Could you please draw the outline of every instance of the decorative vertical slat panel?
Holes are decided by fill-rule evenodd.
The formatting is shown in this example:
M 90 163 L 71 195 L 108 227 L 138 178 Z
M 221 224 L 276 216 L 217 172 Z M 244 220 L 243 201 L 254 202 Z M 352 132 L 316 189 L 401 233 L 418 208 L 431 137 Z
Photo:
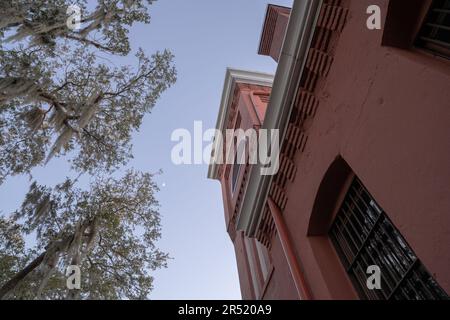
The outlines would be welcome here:
M 348 8 L 343 8 L 339 6 L 333 5 L 327 5 L 327 4 L 322 7 L 322 10 L 319 16 L 318 22 L 318 26 L 329 30 L 336 31 L 340 32 L 343 28 L 345 24 L 346 16 L 347 18 Z

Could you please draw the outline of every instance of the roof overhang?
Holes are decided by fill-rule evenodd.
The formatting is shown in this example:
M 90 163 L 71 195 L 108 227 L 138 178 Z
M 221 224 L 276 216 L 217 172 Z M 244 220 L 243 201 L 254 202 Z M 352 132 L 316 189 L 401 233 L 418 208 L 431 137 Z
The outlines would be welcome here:
M 237 83 L 241 83 L 271 87 L 272 87 L 273 75 L 259 72 L 250 71 L 227 68 L 225 78 L 219 112 L 215 128 L 222 132 L 225 128 L 231 102 L 232 104 L 233 96 Z M 208 173 L 207 177 L 210 179 L 218 179 L 217 175 L 220 164 L 214 163 L 214 157 L 212 157 L 208 168 Z M 214 139 L 212 151 L 220 150 L 220 140 Z
M 272 37 L 273 37 L 276 26 L 276 24 L 270 23 L 271 17 L 270 13 L 277 10 L 282 12 L 286 14 L 290 14 L 291 7 L 289 7 L 272 4 L 268 3 L 266 9 L 265 20 L 261 31 L 259 45 L 258 50 L 258 54 L 270 56 L 270 48 L 264 48 L 264 45 L 272 41 Z
M 295 0 L 292 8 L 284 42 L 272 89 L 270 100 L 262 127 L 264 129 L 280 129 L 280 143 L 283 141 L 287 128 L 289 118 L 292 111 L 294 98 L 300 83 L 300 77 L 303 72 L 322 4 L 324 0 Z M 244 231 L 247 236 L 254 237 L 261 219 L 263 210 L 268 194 L 269 189 L 273 176 L 264 176 L 260 174 L 261 170 L 261 164 L 256 164 L 251 167 L 248 183 L 241 208 L 237 218 L 237 229 Z

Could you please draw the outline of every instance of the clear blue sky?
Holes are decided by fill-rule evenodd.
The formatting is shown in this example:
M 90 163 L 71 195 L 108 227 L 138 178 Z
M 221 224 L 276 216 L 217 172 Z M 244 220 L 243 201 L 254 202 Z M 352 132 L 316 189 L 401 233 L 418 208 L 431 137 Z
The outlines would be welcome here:
M 204 128 L 214 128 L 217 117 L 226 67 L 274 73 L 276 66 L 271 58 L 256 55 L 267 3 L 291 6 L 293 0 L 157 0 L 151 8 L 152 20 L 151 25 L 135 25 L 130 33 L 133 50 L 141 47 L 149 54 L 159 49 L 170 48 L 175 55 L 178 74 L 178 82 L 163 95 L 150 115 L 146 116 L 140 131 L 134 135 L 134 160 L 128 165 L 144 171 L 155 172 L 162 168 L 164 172 L 157 180 L 162 190 L 157 194 L 161 205 L 163 236 L 159 244 L 160 248 L 170 253 L 173 258 L 169 263 L 169 268 L 155 272 L 155 289 L 151 295 L 152 299 L 241 299 L 233 246 L 225 230 L 222 199 L 219 182 L 206 179 L 207 165 L 174 166 L 171 161 L 170 152 L 175 143 L 170 140 L 171 132 L 178 128 L 185 128 L 192 132 L 195 120 L 202 120 Z M 8 214 L 19 206 L 29 185 L 28 177 L 14 177 L 0 187 L 0 211 Z M 52 186 L 62 181 L 68 173 L 67 165 L 62 158 L 51 161 L 47 168 L 36 169 L 33 174 L 38 181 Z M 133 63 L 133 58 L 115 59 L 111 63 Z

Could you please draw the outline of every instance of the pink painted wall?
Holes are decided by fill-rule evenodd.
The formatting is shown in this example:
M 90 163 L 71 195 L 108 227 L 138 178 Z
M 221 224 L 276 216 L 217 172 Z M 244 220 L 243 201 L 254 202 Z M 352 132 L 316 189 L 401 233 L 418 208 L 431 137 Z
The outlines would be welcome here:
M 241 167 L 237 181 L 237 186 L 233 194 L 231 189 L 232 165 L 223 165 L 220 171 L 220 179 L 224 204 L 225 221 L 229 235 L 234 244 L 242 295 L 243 299 L 257 299 L 258 297 L 252 280 L 251 273 L 256 271 L 250 269 L 251 259 L 255 256 L 253 251 L 249 250 L 256 250 L 251 246 L 245 246 L 243 232 L 236 232 L 235 221 L 236 217 L 235 215 L 236 209 L 242 200 L 242 195 L 244 190 L 246 175 L 245 164 Z M 263 119 L 267 105 L 263 96 L 269 96 L 272 88 L 260 86 L 243 84 L 238 84 L 233 95 L 233 100 L 230 107 L 226 128 L 231 129 L 235 127 L 237 115 L 241 117 L 240 128 L 246 130 L 250 128 L 258 127 Z
M 314 299 L 358 299 L 357 295 L 326 233 L 327 227 L 331 224 L 339 202 L 329 204 L 329 212 L 314 211 L 317 193 L 325 175 L 338 156 L 344 159 L 395 224 L 424 265 L 446 291 L 450 292 L 450 179 L 450 62 L 418 49 L 400 49 L 382 45 L 383 37 L 394 42 L 400 35 L 383 34 L 384 30 L 369 31 L 366 27 L 366 8 L 374 3 L 381 7 L 384 22 L 390 0 L 347 0 L 340 3 L 349 10 L 347 21 L 340 35 L 332 44 L 333 63 L 327 76 L 319 80 L 315 90 L 319 103 L 315 117 L 307 120 L 302 129 L 309 136 L 304 152 L 295 157 L 297 171 L 295 181 L 287 183 L 286 190 L 288 201 L 283 214 L 299 260 Z M 235 233 L 235 209 L 240 203 L 238 191 L 234 196 L 230 194 L 227 167 L 221 174 L 227 229 L 235 246 L 243 299 L 255 299 L 242 237 Z M 274 234 L 270 254 L 274 270 L 264 287 L 263 299 L 297 299 L 297 295 L 278 236 Z M 248 128 L 256 123 L 249 110 L 254 106 L 248 86 L 239 86 L 232 107 L 241 112 L 243 129 Z M 341 197 L 344 184 L 336 182 L 335 194 L 328 195 L 333 201 Z M 312 234 L 310 226 L 318 223 L 325 232 Z M 423 17 L 429 0 L 425 0 L 417 16 Z M 241 170 L 238 186 L 245 182 L 245 172 Z M 390 24 L 386 31 L 395 32 Z M 255 107 L 265 110 L 265 104 Z M 313 211 L 320 216 L 312 217 Z
M 325 174 L 337 156 L 341 156 L 351 167 L 406 239 L 424 265 L 446 291 L 450 292 L 450 179 L 450 61 L 435 57 L 419 49 L 402 50 L 381 45 L 384 30 L 372 31 L 365 28 L 367 7 L 372 4 L 379 4 L 385 17 L 389 1 L 356 0 L 344 2 L 349 9 L 347 22 L 334 49 L 334 59 L 329 75 L 318 83 L 316 94 L 320 100 L 315 117 L 306 122 L 303 129 L 308 133 L 309 139 L 304 152 L 294 160 L 298 169 L 294 183 L 288 183 L 286 192 L 289 200 L 283 214 L 314 298 L 319 299 L 357 299 L 356 294 L 327 236 L 308 236 L 308 229 L 318 189 Z M 284 261 L 278 257 L 273 277 L 266 297 L 275 298 L 282 297 L 277 287 L 288 287 L 292 280 L 283 267 Z M 280 247 L 273 246 L 272 256 L 280 256 Z

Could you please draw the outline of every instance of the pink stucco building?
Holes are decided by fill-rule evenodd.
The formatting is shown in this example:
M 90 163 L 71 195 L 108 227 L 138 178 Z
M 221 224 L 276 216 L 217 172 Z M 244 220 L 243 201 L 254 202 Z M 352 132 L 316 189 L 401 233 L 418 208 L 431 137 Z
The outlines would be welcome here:
M 221 181 L 226 227 L 235 248 L 243 299 L 447 299 L 450 288 L 450 128 L 450 2 L 443 0 L 410 0 L 406 9 L 404 0 L 295 0 L 292 9 L 268 5 L 258 54 L 268 55 L 279 63 L 275 76 L 231 69 L 227 70 L 217 125 L 221 131 L 234 128 L 278 129 L 280 133 L 280 168 L 275 176 L 260 175 L 260 165 L 211 163 L 207 177 Z M 382 30 L 367 29 L 367 8 L 376 4 L 381 10 Z M 381 289 L 369 289 L 367 267 L 377 265 L 381 272 Z

